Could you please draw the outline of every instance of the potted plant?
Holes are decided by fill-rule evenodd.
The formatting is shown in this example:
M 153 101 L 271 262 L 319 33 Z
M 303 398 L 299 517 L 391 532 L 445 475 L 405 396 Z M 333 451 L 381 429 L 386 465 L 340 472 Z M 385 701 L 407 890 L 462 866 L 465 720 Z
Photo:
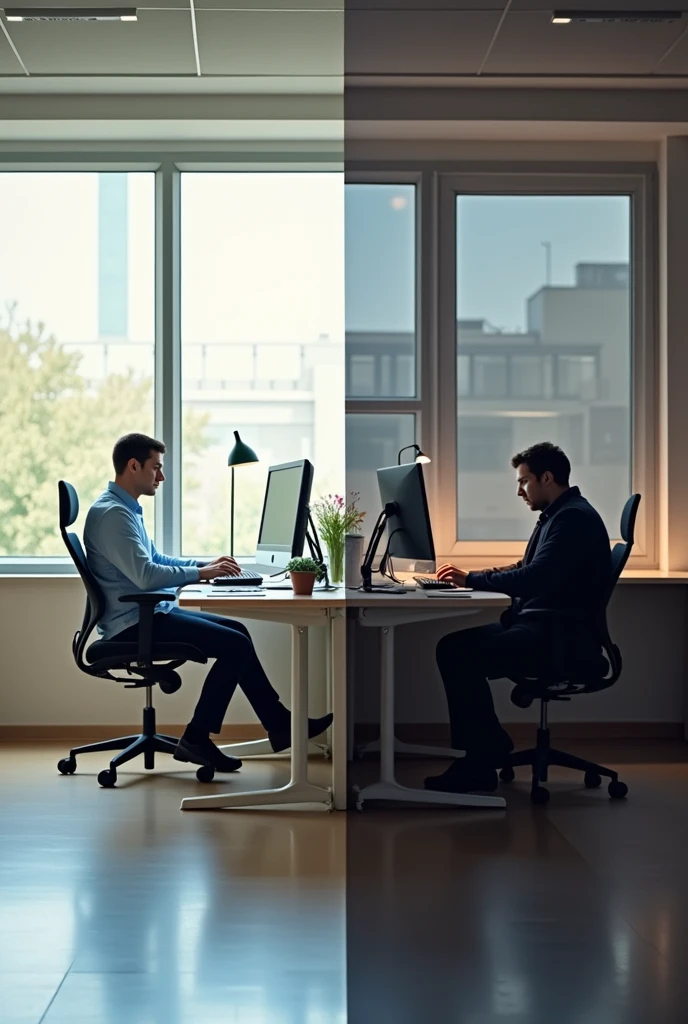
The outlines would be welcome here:
M 313 504 L 313 510 L 321 536 L 328 550 L 331 583 L 340 584 L 344 581 L 344 567 L 345 537 L 354 533 L 359 536 L 360 526 L 366 514 L 357 508 L 359 493 L 352 493 L 348 504 L 341 495 L 329 495 Z
M 308 596 L 312 595 L 315 582 L 323 579 L 325 575 L 325 567 L 312 558 L 304 557 L 298 557 L 290 560 L 285 569 L 289 573 L 294 594 L 301 596 Z

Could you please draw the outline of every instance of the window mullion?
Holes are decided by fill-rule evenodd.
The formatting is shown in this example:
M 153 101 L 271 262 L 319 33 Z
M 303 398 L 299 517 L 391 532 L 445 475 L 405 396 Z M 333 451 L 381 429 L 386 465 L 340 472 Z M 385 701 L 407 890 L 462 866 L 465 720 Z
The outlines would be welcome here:
M 160 549 L 170 554 L 179 555 L 181 551 L 181 469 L 182 465 L 181 438 L 181 406 L 180 261 L 180 173 L 172 162 L 164 161 L 156 176 L 156 283 L 155 412 L 156 434 L 167 444 L 168 452 L 165 459 L 166 484 L 162 490 L 162 500 L 156 507 L 156 535 L 160 540 Z

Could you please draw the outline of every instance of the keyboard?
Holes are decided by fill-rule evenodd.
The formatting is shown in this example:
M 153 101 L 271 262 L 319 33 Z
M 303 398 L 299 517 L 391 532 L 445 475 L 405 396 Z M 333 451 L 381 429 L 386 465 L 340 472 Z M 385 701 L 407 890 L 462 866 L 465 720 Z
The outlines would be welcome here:
M 213 579 L 212 586 L 251 586 L 255 587 L 262 584 L 263 579 L 262 574 L 252 570 L 243 570 L 240 575 L 234 576 L 220 576 Z
M 414 579 L 419 586 L 424 590 L 436 591 L 441 590 L 454 590 L 458 589 L 456 585 L 451 582 L 417 576 L 413 576 Z

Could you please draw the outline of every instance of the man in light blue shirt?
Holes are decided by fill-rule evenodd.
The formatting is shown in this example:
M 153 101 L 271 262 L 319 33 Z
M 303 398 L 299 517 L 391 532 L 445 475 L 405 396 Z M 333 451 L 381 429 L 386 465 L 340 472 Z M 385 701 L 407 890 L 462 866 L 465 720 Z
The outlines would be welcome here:
M 210 739 L 210 733 L 218 733 L 237 684 L 241 687 L 265 729 L 275 752 L 290 746 L 290 713 L 280 702 L 259 661 L 246 626 L 222 616 L 179 609 L 176 597 L 176 589 L 189 583 L 208 582 L 218 576 L 236 575 L 241 571 L 233 558 L 223 555 L 208 563 L 159 554 L 146 532 L 139 497 L 155 495 L 165 478 L 163 470 L 164 443 L 142 434 L 128 434 L 118 440 L 112 451 L 115 479 L 91 506 L 84 526 L 84 542 L 88 564 L 105 596 L 105 608 L 97 628 L 103 638 L 134 642 L 138 636 L 139 606 L 118 601 L 121 596 L 132 593 L 169 591 L 170 599 L 156 605 L 154 620 L 154 641 L 174 641 L 191 644 L 216 661 L 206 677 L 198 704 L 173 756 L 179 760 L 213 766 L 216 771 L 234 771 L 241 766 L 241 760 L 224 755 Z M 332 714 L 309 720 L 309 737 L 317 736 L 331 725 Z

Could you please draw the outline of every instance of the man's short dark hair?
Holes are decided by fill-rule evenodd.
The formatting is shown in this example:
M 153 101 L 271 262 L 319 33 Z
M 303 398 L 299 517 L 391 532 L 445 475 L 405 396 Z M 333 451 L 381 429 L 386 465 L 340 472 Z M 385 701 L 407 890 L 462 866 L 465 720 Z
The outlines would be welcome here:
M 512 467 L 516 469 L 523 464 L 527 465 L 529 469 L 539 480 L 546 471 L 551 472 L 555 482 L 560 486 L 568 486 L 571 469 L 570 461 L 561 448 L 549 442 L 543 442 L 534 445 L 515 455 L 512 459 Z
M 123 436 L 115 444 L 112 454 L 112 461 L 116 474 L 121 474 L 126 468 L 129 461 L 133 458 L 142 465 L 147 461 L 152 450 L 164 454 L 166 450 L 165 443 L 141 433 L 132 433 Z

